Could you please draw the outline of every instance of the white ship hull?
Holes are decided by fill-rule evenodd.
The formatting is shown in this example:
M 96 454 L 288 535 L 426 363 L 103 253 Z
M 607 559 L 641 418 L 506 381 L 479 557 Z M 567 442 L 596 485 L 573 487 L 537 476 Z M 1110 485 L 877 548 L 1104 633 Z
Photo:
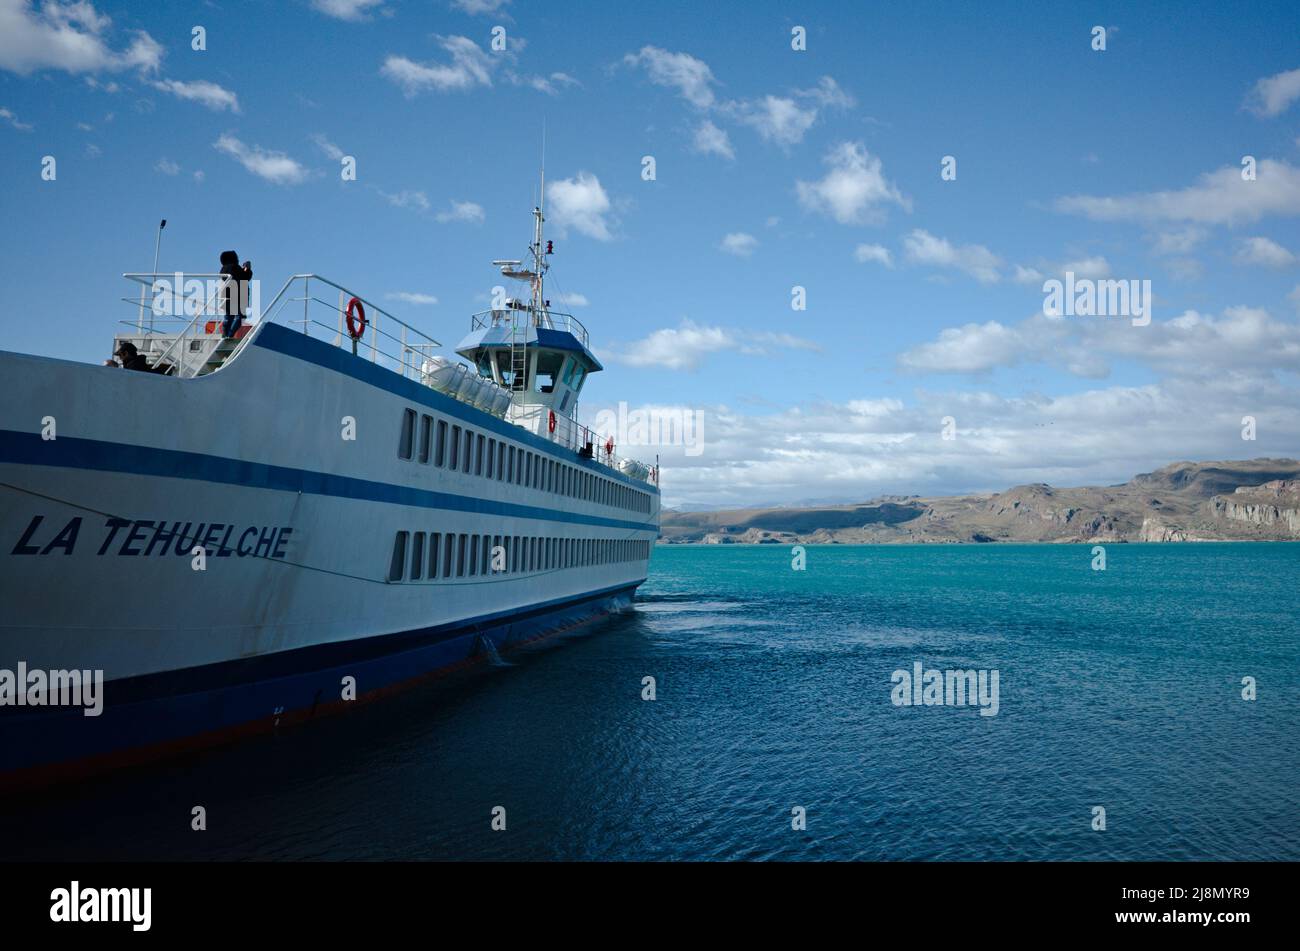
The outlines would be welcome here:
M 6 397 L 0 414 L 0 668 L 103 670 L 104 714 L 86 718 L 80 708 L 0 707 L 0 776 L 51 774 L 123 761 L 348 705 L 350 679 L 358 701 L 430 675 L 476 656 L 621 607 L 644 579 L 659 520 L 658 487 L 576 455 L 572 450 L 314 338 L 273 323 L 262 323 L 232 361 L 212 375 L 183 379 L 0 352 Z M 426 415 L 433 442 L 441 423 L 471 433 L 469 471 L 419 444 Z M 406 411 L 416 414 L 414 444 L 402 436 Z M 526 465 L 521 485 L 510 450 Z

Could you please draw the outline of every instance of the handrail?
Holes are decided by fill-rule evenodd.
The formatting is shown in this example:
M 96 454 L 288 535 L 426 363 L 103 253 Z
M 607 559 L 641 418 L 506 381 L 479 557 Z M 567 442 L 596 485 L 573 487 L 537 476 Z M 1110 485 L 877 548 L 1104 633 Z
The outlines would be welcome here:
M 578 338 L 584 347 L 589 347 L 589 334 L 584 325 L 571 314 L 551 310 L 537 311 L 525 308 L 496 308 L 476 313 L 471 316 L 471 331 L 497 326 L 510 326 L 514 319 L 514 314 L 527 314 L 532 326 L 566 330 Z

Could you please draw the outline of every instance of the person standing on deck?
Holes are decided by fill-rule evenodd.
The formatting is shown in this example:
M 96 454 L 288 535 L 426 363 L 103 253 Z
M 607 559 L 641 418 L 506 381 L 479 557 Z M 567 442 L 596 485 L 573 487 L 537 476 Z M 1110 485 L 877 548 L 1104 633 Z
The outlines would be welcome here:
M 240 266 L 238 253 L 232 250 L 222 252 L 220 257 L 221 267 L 220 274 L 229 278 L 221 292 L 222 333 L 223 338 L 231 338 L 237 333 L 244 317 L 244 305 L 247 299 L 247 286 L 252 277 L 251 262 L 246 261 Z

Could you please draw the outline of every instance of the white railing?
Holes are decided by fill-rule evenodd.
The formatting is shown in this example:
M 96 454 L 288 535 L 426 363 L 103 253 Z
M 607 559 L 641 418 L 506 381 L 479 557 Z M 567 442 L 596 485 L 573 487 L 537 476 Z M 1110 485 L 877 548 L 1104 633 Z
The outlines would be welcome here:
M 303 333 L 311 336 L 313 326 L 325 340 L 332 335 L 335 346 L 349 347 L 355 355 L 366 357 L 406 377 L 417 376 L 425 358 L 442 346 L 438 341 L 400 320 L 380 306 L 332 280 L 316 274 L 293 274 L 265 308 L 257 308 L 257 293 L 245 319 L 249 324 L 280 319 L 290 305 L 302 303 L 302 317 L 284 317 L 283 324 L 300 325 Z M 122 299 L 140 307 L 135 329 L 142 337 L 157 334 L 175 339 L 156 357 L 155 364 L 169 362 L 177 367 L 177 375 L 194 376 L 199 367 L 187 366 L 183 357 L 187 341 L 198 336 L 209 337 L 220 328 L 200 328 L 200 322 L 219 321 L 225 317 L 224 292 L 231 279 L 223 274 L 168 273 L 124 273 L 124 278 L 140 285 L 140 297 Z M 367 324 L 355 340 L 345 328 L 345 314 L 349 301 L 355 298 L 363 306 Z M 184 286 L 195 281 L 199 281 L 205 290 L 198 296 L 183 297 Z M 160 289 L 173 295 L 171 304 L 160 313 L 156 306 Z M 327 287 L 339 292 L 337 303 L 315 296 Z M 251 334 L 244 335 L 224 362 L 234 359 L 242 350 Z M 181 301 L 181 315 L 175 314 L 177 300 Z M 207 294 L 208 282 L 212 282 L 212 292 Z
M 566 416 L 554 414 L 555 424 L 554 432 L 550 430 L 551 410 L 543 405 L 516 404 L 512 409 L 509 419 L 540 436 L 576 453 L 590 444 L 593 461 L 610 467 L 628 477 L 654 483 L 657 478 L 654 468 L 630 457 L 618 455 L 616 444 L 613 452 L 607 452 L 606 447 L 612 444 L 611 437 L 602 434 Z M 644 476 L 634 467 L 629 470 L 623 463 L 632 463 L 644 470 Z
M 584 325 L 570 314 L 547 310 L 535 311 L 528 307 L 495 309 L 477 313 L 471 316 L 471 331 L 493 327 L 511 328 L 516 319 L 525 318 L 532 326 L 565 331 L 573 334 L 585 347 L 589 347 L 589 334 Z

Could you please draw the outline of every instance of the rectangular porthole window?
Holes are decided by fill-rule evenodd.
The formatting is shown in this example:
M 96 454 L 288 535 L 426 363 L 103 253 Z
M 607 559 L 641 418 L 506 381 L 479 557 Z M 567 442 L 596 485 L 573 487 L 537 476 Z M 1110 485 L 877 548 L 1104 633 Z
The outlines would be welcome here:
M 496 451 L 496 440 L 489 437 L 486 458 L 486 464 L 485 477 L 488 479 L 494 479 L 494 462 Z
M 422 415 L 421 420 L 419 446 L 419 462 L 426 465 L 430 459 L 430 448 L 432 424 L 432 417 L 428 415 Z
M 402 581 L 406 560 L 406 555 L 408 540 L 408 532 L 400 531 L 396 533 L 390 564 L 388 581 Z
M 399 444 L 399 458 L 409 460 L 412 456 L 412 447 L 416 414 L 413 409 L 404 409 Z
M 464 432 L 464 440 L 462 460 L 462 464 L 463 471 L 467 474 L 471 472 L 472 468 L 472 450 L 474 433 L 467 428 Z
M 459 449 L 461 438 L 461 428 L 457 425 L 452 425 L 451 430 L 448 467 L 453 470 L 458 469 Z
M 437 467 L 443 467 L 445 463 L 445 446 L 447 439 L 447 423 L 443 420 L 438 420 L 436 430 L 436 440 L 435 457 L 434 462 Z
M 475 475 L 483 476 L 484 463 L 485 437 L 481 434 L 476 434 L 475 445 Z
M 454 549 L 455 535 L 450 533 L 445 535 L 442 577 L 447 578 L 451 577 L 453 571 L 454 559 Z
M 490 573 L 491 561 L 491 537 L 487 535 L 482 535 L 481 563 L 481 574 L 486 575 Z
M 466 559 L 467 537 L 465 534 L 458 534 L 457 539 L 457 552 L 456 575 L 459 577 L 464 577 L 466 572 Z
M 438 576 L 441 535 L 440 533 L 431 533 L 428 549 L 429 554 L 428 561 L 428 577 L 435 580 Z
M 424 532 L 415 532 L 412 538 L 412 546 L 410 580 L 420 580 L 423 576 L 423 561 L 425 537 Z
M 475 576 L 478 574 L 479 540 L 478 535 L 470 535 L 469 562 L 469 576 Z

